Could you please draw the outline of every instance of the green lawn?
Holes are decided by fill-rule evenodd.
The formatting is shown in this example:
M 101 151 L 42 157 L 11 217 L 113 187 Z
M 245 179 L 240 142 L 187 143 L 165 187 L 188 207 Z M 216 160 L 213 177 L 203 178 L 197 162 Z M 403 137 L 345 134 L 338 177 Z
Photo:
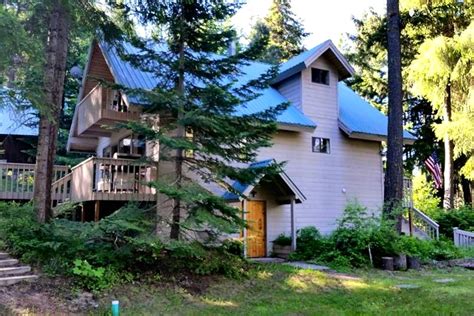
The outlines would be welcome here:
M 252 270 L 250 279 L 239 280 L 218 279 L 203 293 L 194 295 L 179 287 L 162 287 L 140 286 L 124 289 L 111 296 L 120 299 L 122 315 L 160 315 L 164 314 L 185 315 L 214 315 L 218 314 L 255 315 L 309 315 L 374 314 L 426 315 L 474 315 L 474 272 L 460 269 L 446 270 L 432 270 L 417 272 L 401 272 L 389 273 L 375 270 L 354 272 L 361 279 L 354 279 L 330 276 L 320 272 L 294 269 L 290 267 L 279 265 L 259 265 Z M 408 289 L 400 290 L 394 286 L 400 284 L 411 284 L 420 285 L 419 289 Z M 455 279 L 453 283 L 439 284 L 433 280 L 447 278 Z

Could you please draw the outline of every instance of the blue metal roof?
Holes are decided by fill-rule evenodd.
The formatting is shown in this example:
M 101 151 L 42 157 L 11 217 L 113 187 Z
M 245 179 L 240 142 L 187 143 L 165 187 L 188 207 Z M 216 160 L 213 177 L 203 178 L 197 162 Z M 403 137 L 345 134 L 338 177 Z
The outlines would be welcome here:
M 151 90 L 157 85 L 157 79 L 152 73 L 143 71 L 134 67 L 129 63 L 121 59 L 116 49 L 104 43 L 100 43 L 101 49 L 115 79 L 120 84 L 132 88 L 139 88 Z M 247 115 L 267 110 L 289 100 L 284 97 L 274 88 L 269 88 L 257 92 L 261 95 L 236 109 L 235 115 Z M 306 116 L 298 109 L 295 106 L 291 105 L 277 117 L 277 123 L 308 128 L 316 128 L 316 123 Z M 272 66 L 257 62 L 250 62 L 242 67 L 242 74 L 237 79 L 236 85 L 242 85 L 251 80 L 255 80 Z M 124 49 L 129 53 L 139 53 L 138 49 L 128 44 L 124 44 Z M 143 103 L 136 98 L 131 98 L 130 101 L 136 103 Z
M 28 136 L 37 136 L 38 134 L 37 119 L 35 112 L 31 110 L 31 106 L 23 104 L 28 101 L 16 100 L 14 101 L 20 103 L 18 107 L 14 103 L 8 95 L 8 89 L 0 87 L 0 134 Z M 20 107 L 26 109 L 24 110 L 18 109 Z
M 338 83 L 339 120 L 342 125 L 342 129 L 350 136 L 354 134 L 361 134 L 377 136 L 384 138 L 387 138 L 387 132 L 388 122 L 387 117 L 366 101 L 352 90 L 345 83 Z M 404 139 L 413 141 L 417 138 L 407 131 L 404 131 Z

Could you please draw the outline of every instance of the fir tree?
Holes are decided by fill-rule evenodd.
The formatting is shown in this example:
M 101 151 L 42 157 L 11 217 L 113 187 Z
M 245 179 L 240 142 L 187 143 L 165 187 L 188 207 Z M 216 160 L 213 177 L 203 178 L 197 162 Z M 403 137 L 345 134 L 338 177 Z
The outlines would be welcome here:
M 253 28 L 251 35 L 251 45 L 255 42 L 268 37 L 268 43 L 265 48 L 258 57 L 259 60 L 275 64 L 281 63 L 302 52 L 304 49 L 302 42 L 310 33 L 305 32 L 302 23 L 295 16 L 291 9 L 291 5 L 290 0 L 273 0 L 268 14 L 263 21 L 258 21 Z
M 239 110 L 258 96 L 269 84 L 276 73 L 275 67 L 265 67 L 259 78 L 242 80 L 243 72 L 250 70 L 247 60 L 253 58 L 259 45 L 232 55 L 215 55 L 220 51 L 224 51 L 235 37 L 235 31 L 224 23 L 237 9 L 236 5 L 224 0 L 200 1 L 156 1 L 148 0 L 135 7 L 123 7 L 124 11 L 139 18 L 140 22 L 159 30 L 151 41 L 130 39 L 140 52 L 132 54 L 125 49 L 121 55 L 138 68 L 153 73 L 158 83 L 152 90 L 122 88 L 126 94 L 139 96 L 149 107 L 149 112 L 159 116 L 158 127 L 152 123 L 132 123 L 127 126 L 150 141 L 159 142 L 158 180 L 150 184 L 158 190 L 157 212 L 160 218 L 171 226 L 170 237 L 177 240 L 190 231 L 211 229 L 219 231 L 233 231 L 243 223 L 239 210 L 226 203 L 224 199 L 210 192 L 206 187 L 212 185 L 231 190 L 229 183 L 236 180 L 245 183 L 253 183 L 264 175 L 279 169 L 279 164 L 253 169 L 245 168 L 246 164 L 255 161 L 257 149 L 271 145 L 272 134 L 276 131 L 275 117 L 288 105 L 282 104 L 264 111 L 237 115 Z M 173 201 L 167 208 L 166 201 Z M 172 216 L 167 216 L 169 208 Z

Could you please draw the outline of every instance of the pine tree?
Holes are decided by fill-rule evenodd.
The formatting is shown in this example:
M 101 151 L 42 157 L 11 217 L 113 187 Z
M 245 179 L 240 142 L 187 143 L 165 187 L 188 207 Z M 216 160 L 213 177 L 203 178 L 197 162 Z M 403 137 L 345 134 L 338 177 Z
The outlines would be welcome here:
M 8 76 L 10 84 L 14 86 L 19 97 L 13 96 L 12 99 L 28 100 L 32 106 L 39 111 L 39 133 L 36 160 L 34 192 L 33 202 L 37 211 L 37 217 L 40 222 L 47 222 L 52 217 L 51 204 L 51 189 L 53 169 L 56 153 L 56 146 L 61 115 L 64 99 L 64 84 L 66 75 L 67 53 L 70 37 L 84 34 L 84 29 L 88 29 L 90 34 L 98 27 L 108 32 L 102 32 L 108 40 L 120 36 L 121 32 L 109 19 L 105 13 L 95 8 L 92 1 L 87 0 L 79 1 L 59 0 L 37 1 L 15 0 L 0 8 L 0 24 L 13 18 L 16 26 L 15 33 L 22 37 L 7 37 L 2 45 L 9 48 L 6 55 L 0 55 L 0 65 L 10 62 L 13 57 L 18 57 L 19 62 L 15 65 L 14 76 Z M 18 40 L 26 37 L 28 45 L 18 44 Z M 3 76 L 6 70 L 0 67 Z
M 264 111 L 237 114 L 244 105 L 257 97 L 268 86 L 276 71 L 275 67 L 265 67 L 258 78 L 244 80 L 242 72 L 251 71 L 247 61 L 256 53 L 254 49 L 245 50 L 232 55 L 215 55 L 216 52 L 225 50 L 235 37 L 235 32 L 224 23 L 236 10 L 236 5 L 226 1 L 185 1 L 162 2 L 145 0 L 137 7 L 124 8 L 126 12 L 140 19 L 142 23 L 160 30 L 160 36 L 156 36 L 150 41 L 144 41 L 136 38 L 131 40 L 140 52 L 132 54 L 125 49 L 122 56 L 136 67 L 154 74 L 158 83 L 154 90 L 132 89 L 120 87 L 126 94 L 137 96 L 150 105 L 149 112 L 159 116 L 158 128 L 152 123 L 131 123 L 127 126 L 148 140 L 159 143 L 158 180 L 150 184 L 159 191 L 158 211 L 160 218 L 171 226 L 170 238 L 177 239 L 190 232 L 203 230 L 234 231 L 237 225 L 243 225 L 239 210 L 227 204 L 225 200 L 206 189 L 209 184 L 231 190 L 229 183 L 235 180 L 245 183 L 253 183 L 263 175 L 277 170 L 281 165 L 275 164 L 265 167 L 248 169 L 245 165 L 256 160 L 256 152 L 259 148 L 270 146 L 272 135 L 276 130 L 275 117 L 288 105 L 282 104 Z M 172 201 L 172 205 L 167 209 L 166 200 Z M 167 216 L 170 207 L 172 216 Z
M 304 49 L 302 42 L 310 33 L 305 32 L 302 23 L 295 16 L 291 9 L 291 5 L 290 0 L 273 0 L 268 14 L 263 21 L 259 21 L 254 25 L 253 30 L 250 36 L 251 40 L 251 45 L 262 38 L 268 37 L 268 43 L 265 48 L 258 57 L 259 60 L 275 64 L 281 63 L 302 52 Z
M 386 204 L 386 212 L 392 216 L 395 210 L 401 202 L 403 197 L 403 118 L 402 95 L 401 58 L 400 33 L 400 26 L 399 5 L 398 0 L 387 0 L 387 12 L 388 26 L 387 33 L 388 49 L 387 53 L 388 59 L 388 124 L 387 147 L 387 169 L 385 177 L 384 192 L 384 201 Z M 401 233 L 401 222 L 399 218 L 397 221 L 397 231 Z

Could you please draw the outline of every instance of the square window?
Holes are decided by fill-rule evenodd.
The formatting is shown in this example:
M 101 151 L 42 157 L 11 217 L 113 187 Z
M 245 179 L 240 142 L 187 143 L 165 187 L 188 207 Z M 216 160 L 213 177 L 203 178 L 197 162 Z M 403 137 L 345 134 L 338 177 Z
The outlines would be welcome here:
M 329 85 L 329 72 L 330 71 L 317 68 L 312 68 L 311 71 L 311 79 L 313 83 L 318 83 L 322 84 Z
M 312 139 L 312 151 L 315 152 L 320 153 L 324 153 L 329 154 L 330 152 L 330 140 L 326 138 L 314 137 Z

